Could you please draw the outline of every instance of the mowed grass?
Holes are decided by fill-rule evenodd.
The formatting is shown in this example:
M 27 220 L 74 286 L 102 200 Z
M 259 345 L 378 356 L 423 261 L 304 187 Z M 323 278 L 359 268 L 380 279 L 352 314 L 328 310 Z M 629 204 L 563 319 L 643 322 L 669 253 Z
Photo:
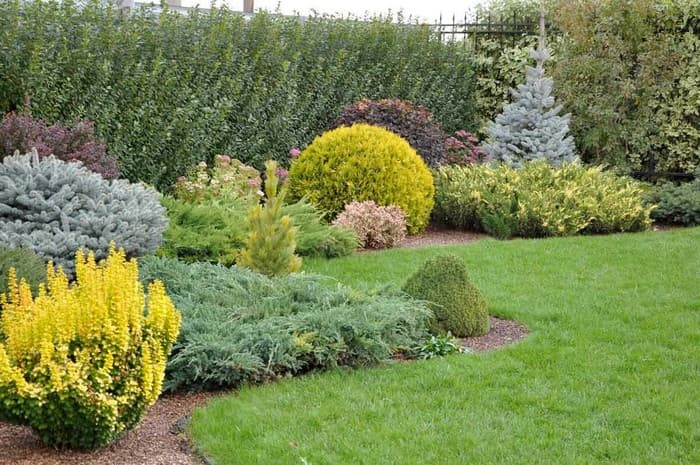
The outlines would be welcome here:
M 455 355 L 437 360 L 389 364 L 373 368 L 317 374 L 259 387 L 246 387 L 234 396 L 215 400 L 195 413 L 189 429 L 197 447 L 215 464 L 599 464 L 700 464 L 700 228 L 667 232 L 540 240 L 484 241 L 464 246 L 393 250 L 328 261 L 306 261 L 305 269 L 327 274 L 353 285 L 401 284 L 425 257 L 441 252 L 455 253 L 466 261 L 472 278 L 485 294 L 492 313 L 521 321 L 532 331 L 526 340 L 505 349 L 480 355 Z

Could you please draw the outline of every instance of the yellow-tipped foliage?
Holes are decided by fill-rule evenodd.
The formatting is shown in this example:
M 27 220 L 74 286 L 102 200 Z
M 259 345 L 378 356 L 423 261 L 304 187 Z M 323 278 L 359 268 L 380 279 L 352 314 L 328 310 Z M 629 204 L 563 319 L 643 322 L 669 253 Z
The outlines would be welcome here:
M 150 283 L 147 294 L 138 279 L 138 269 L 136 260 L 126 260 L 124 252 L 111 247 L 108 258 L 97 264 L 91 252 L 86 258 L 80 250 L 76 255 L 76 281 L 71 285 L 61 269 L 55 270 L 50 263 L 47 268 L 47 283 L 41 285 L 36 297 L 25 282 L 17 283 L 14 273 L 10 273 L 9 292 L 0 298 L 3 310 L 0 326 L 4 338 L 0 340 L 0 419 L 32 427 L 46 443 L 81 448 L 94 448 L 108 443 L 138 423 L 148 407 L 154 403 L 160 394 L 167 358 L 179 331 L 180 317 L 161 282 Z

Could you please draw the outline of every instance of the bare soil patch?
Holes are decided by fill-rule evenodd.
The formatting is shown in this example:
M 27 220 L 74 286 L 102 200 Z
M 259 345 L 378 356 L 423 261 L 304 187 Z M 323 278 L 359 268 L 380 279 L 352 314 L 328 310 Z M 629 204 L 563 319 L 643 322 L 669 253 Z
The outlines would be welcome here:
M 502 319 L 494 316 L 490 316 L 490 330 L 486 335 L 482 336 L 463 338 L 461 341 L 463 346 L 475 351 L 481 352 L 498 349 L 513 343 L 525 337 L 528 333 L 527 328 L 515 321 Z

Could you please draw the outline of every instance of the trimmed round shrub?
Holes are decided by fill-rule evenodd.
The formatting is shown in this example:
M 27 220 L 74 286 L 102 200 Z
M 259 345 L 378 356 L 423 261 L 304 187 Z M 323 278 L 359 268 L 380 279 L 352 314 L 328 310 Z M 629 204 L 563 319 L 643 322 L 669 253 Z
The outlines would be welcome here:
M 5 293 L 9 290 L 8 283 L 10 268 L 14 268 L 17 280 L 24 279 L 29 285 L 33 292 L 37 292 L 39 284 L 45 281 L 46 273 L 46 263 L 42 259 L 29 249 L 25 248 L 13 248 L 4 246 L 0 246 L 0 294 Z
M 124 252 L 111 248 L 106 260 L 97 264 L 93 254 L 84 255 L 80 250 L 76 253 L 77 280 L 72 285 L 60 269 L 57 273 L 51 265 L 47 266 L 47 291 L 33 298 L 27 284 L 10 283 L 10 294 L 0 300 L 4 308 L 0 322 L 6 337 L 0 340 L 0 419 L 32 428 L 44 442 L 51 445 L 90 449 L 110 443 L 121 434 L 137 425 L 149 406 L 154 404 L 161 391 L 167 358 L 179 332 L 181 317 L 166 293 L 163 283 L 156 281 L 149 284 L 146 292 L 138 277 L 138 267 L 135 260 L 127 261 Z
M 35 148 L 41 159 L 50 155 L 65 161 L 79 161 L 90 170 L 100 174 L 107 179 L 115 179 L 119 177 L 119 171 L 116 158 L 107 155 L 105 144 L 96 138 L 94 123 L 88 120 L 79 121 L 72 127 L 56 123 L 50 126 L 42 120 L 27 116 L 10 113 L 5 116 L 0 124 L 0 158 L 12 155 L 17 151 L 21 153 L 27 153 Z
M 344 107 L 341 114 L 333 123 L 333 127 L 348 126 L 358 123 L 364 123 L 385 128 L 405 138 L 430 167 L 436 167 L 443 162 L 445 154 L 445 141 L 447 136 L 443 131 L 431 112 L 423 106 L 414 104 L 409 101 L 394 99 L 372 100 L 364 99 Z
M 394 205 L 388 206 L 379 206 L 374 201 L 354 202 L 347 205 L 344 210 L 333 223 L 338 226 L 348 228 L 356 232 L 359 238 L 360 244 L 363 248 L 372 248 L 376 249 L 392 247 L 406 236 L 406 227 L 405 214 L 400 207 Z
M 487 306 L 482 294 L 470 281 L 464 264 L 460 259 L 453 255 L 446 254 L 433 257 L 424 262 L 420 269 L 409 278 L 403 287 L 404 292 L 414 298 L 427 301 L 430 309 L 434 312 L 433 328 L 435 332 L 450 332 L 454 335 L 460 337 L 479 336 L 487 333 L 489 329 L 489 320 Z
M 73 264 L 72 260 L 76 251 L 84 248 L 93 250 L 98 260 L 107 256 L 111 242 L 124 249 L 129 257 L 144 255 L 153 252 L 161 242 L 163 232 L 167 226 L 167 220 L 160 202 L 160 194 L 149 188 L 122 180 L 108 181 L 101 176 L 88 170 L 79 163 L 68 163 L 51 156 L 43 159 L 35 151 L 25 155 L 15 155 L 5 158 L 0 165 L 0 243 L 15 247 L 28 247 L 43 258 L 63 267 L 67 274 L 72 274 Z
M 291 196 L 297 198 L 307 196 L 310 201 L 334 217 L 350 202 L 371 200 L 380 205 L 398 205 L 407 214 L 407 227 L 410 234 L 421 232 L 427 225 L 433 205 L 434 188 L 432 175 L 425 163 L 407 141 L 386 129 L 365 124 L 357 124 L 350 127 L 341 127 L 325 133 L 314 140 L 291 165 L 288 182 Z

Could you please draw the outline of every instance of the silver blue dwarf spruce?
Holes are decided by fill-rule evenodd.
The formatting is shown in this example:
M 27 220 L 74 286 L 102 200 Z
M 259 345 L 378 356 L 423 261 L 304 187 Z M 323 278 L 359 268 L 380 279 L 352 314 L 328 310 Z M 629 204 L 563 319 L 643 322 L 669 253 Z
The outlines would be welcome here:
M 488 135 L 484 149 L 492 161 L 505 163 L 514 168 L 521 168 L 525 162 L 536 160 L 547 160 L 554 166 L 559 166 L 564 163 L 572 163 L 580 161 L 575 152 L 575 142 L 569 132 L 570 115 L 559 115 L 562 109 L 560 105 L 555 106 L 555 100 L 552 94 L 553 80 L 545 75 L 543 64 L 549 57 L 544 38 L 544 14 L 540 15 L 540 39 L 538 49 L 529 52 L 536 63 L 535 67 L 528 67 L 526 73 L 526 82 L 511 90 L 512 102 L 504 104 L 502 113 L 489 123 L 486 130 Z
M 41 159 L 34 149 L 29 154 L 8 156 L 0 162 L 0 244 L 12 247 L 27 247 L 43 258 L 63 267 L 68 276 L 73 274 L 75 252 L 80 248 L 94 251 L 96 259 L 106 258 L 112 241 L 130 257 L 153 253 L 162 241 L 162 235 L 168 224 L 160 200 L 160 194 L 150 188 L 123 180 L 108 181 L 98 174 L 90 171 L 79 162 L 65 162 L 52 156 Z

